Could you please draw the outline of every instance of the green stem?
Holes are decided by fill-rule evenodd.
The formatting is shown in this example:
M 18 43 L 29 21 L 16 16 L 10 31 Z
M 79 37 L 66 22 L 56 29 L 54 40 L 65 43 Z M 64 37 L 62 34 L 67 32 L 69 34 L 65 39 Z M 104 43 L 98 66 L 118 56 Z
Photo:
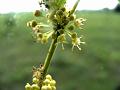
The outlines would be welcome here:
M 75 4 L 69 14 L 69 16 L 73 14 L 75 11 L 80 1 L 81 0 L 77 0 Z
M 49 49 L 47 56 L 45 60 L 44 64 L 43 68 L 44 66 L 43 76 L 43 80 L 46 74 L 51 61 L 53 55 L 57 46 L 57 38 L 56 38 L 54 39 L 53 40 Z

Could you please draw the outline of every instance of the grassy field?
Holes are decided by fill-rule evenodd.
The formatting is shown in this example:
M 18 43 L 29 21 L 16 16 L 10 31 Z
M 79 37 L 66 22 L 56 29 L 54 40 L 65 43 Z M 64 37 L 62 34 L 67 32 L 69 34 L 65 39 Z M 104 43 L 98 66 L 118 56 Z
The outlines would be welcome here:
M 108 12 L 77 12 L 77 16 L 81 16 L 82 17 L 87 18 L 87 22 L 85 23 L 84 30 L 80 30 L 80 35 L 84 35 L 83 39 L 86 43 L 86 45 L 81 45 L 82 49 L 82 51 L 78 51 L 77 47 L 72 53 L 71 49 L 72 45 L 70 43 L 65 45 L 65 51 L 61 51 L 61 46 L 59 45 L 54 56 L 49 72 L 56 80 L 57 82 L 57 90 L 115 90 L 116 86 L 120 85 L 120 30 L 120 13 Z M 31 29 L 27 28 L 26 25 L 27 21 L 37 18 L 33 17 L 31 13 L 20 13 L 16 14 L 14 13 L 10 13 L 12 14 L 8 14 L 4 15 L 0 14 L 0 90 L 24 90 L 24 86 L 27 82 L 31 82 L 32 72 L 31 74 L 32 66 L 37 66 L 41 63 L 42 63 L 46 55 L 47 51 L 49 47 L 49 44 L 45 45 L 42 45 L 38 43 L 35 43 L 34 39 L 32 38 Z M 45 20 L 42 18 L 40 18 L 40 20 Z

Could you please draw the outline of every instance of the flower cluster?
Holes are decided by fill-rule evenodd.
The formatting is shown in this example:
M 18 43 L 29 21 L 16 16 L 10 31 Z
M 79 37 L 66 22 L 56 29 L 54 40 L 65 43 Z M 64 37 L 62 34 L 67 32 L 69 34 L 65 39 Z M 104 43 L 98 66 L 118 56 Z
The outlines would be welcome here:
M 49 75 L 46 75 L 45 80 L 44 80 L 42 85 L 41 90 L 56 90 L 56 86 L 54 85 L 56 85 L 56 81 L 52 79 L 51 75 L 47 74 Z
M 27 90 L 56 90 L 56 86 L 54 85 L 56 85 L 56 81 L 52 79 L 51 75 L 47 74 L 49 75 L 46 75 L 46 77 L 43 81 L 41 88 L 42 89 L 40 89 L 39 82 L 40 80 L 38 78 L 34 77 L 33 80 L 33 84 L 31 85 L 28 83 L 26 84 L 25 89 Z
M 80 50 L 82 49 L 78 46 L 81 44 L 83 44 L 86 42 L 82 42 L 81 39 L 83 37 L 78 37 L 76 31 L 76 30 L 81 29 L 82 29 L 82 25 L 83 26 L 85 21 L 87 20 L 83 18 L 77 18 L 75 17 L 77 16 L 72 13 L 74 9 L 74 8 L 71 10 L 67 10 L 65 6 L 61 6 L 63 7 L 58 8 L 53 12 L 55 13 L 51 12 L 47 13 L 45 17 L 50 21 L 48 25 L 40 23 L 36 22 L 38 21 L 33 20 L 27 23 L 27 26 L 31 27 L 34 34 L 34 36 L 37 40 L 37 42 L 46 43 L 47 43 L 49 38 L 51 37 L 53 39 L 57 38 L 57 42 L 62 44 L 62 49 L 64 49 L 64 48 L 63 44 L 67 42 L 66 35 L 67 35 L 71 38 L 71 42 L 73 46 L 72 49 L 72 51 L 75 46 L 78 47 L 79 51 Z M 39 16 L 41 12 L 37 10 L 36 11 L 34 14 L 37 18 Z M 49 31 L 46 31 L 46 29 L 49 29 Z M 49 1 L 51 0 L 47 0 Z M 51 2 L 52 4 L 52 1 Z
M 48 74 L 48 76 L 47 74 L 45 78 L 43 78 L 43 65 L 39 65 L 41 66 L 39 68 L 33 67 L 33 79 L 32 80 L 33 84 L 31 85 L 28 83 L 26 84 L 25 89 L 28 90 L 56 90 L 56 86 L 54 85 L 56 85 L 56 81 L 52 79 L 52 76 Z
M 28 90 L 40 90 L 40 86 L 42 85 L 43 75 L 43 66 L 41 64 L 39 68 L 33 67 L 33 79 L 32 80 L 33 84 L 31 85 L 28 83 L 26 84 L 25 89 Z
M 34 67 L 33 70 L 33 78 L 32 80 L 33 84 L 31 85 L 28 83 L 26 84 L 25 89 L 28 90 L 56 90 L 56 81 L 52 79 L 51 75 L 46 75 L 47 71 L 49 65 L 54 52 L 57 45 L 55 44 L 61 43 L 62 45 L 62 49 L 64 49 L 64 45 L 63 44 L 67 43 L 67 38 L 65 37 L 69 36 L 71 40 L 72 47 L 72 51 L 76 46 L 79 50 L 81 50 L 80 46 L 81 44 L 85 44 L 85 42 L 82 42 L 81 39 L 83 37 L 79 37 L 77 34 L 77 30 L 82 29 L 82 25 L 83 26 L 86 19 L 82 18 L 78 18 L 74 13 L 75 10 L 80 0 L 77 0 L 75 4 L 71 10 L 67 10 L 67 9 L 65 6 L 65 4 L 66 0 L 39 0 L 39 5 L 45 5 L 48 11 L 44 13 L 47 15 L 42 14 L 41 10 L 37 10 L 34 12 L 34 16 L 38 17 L 38 19 L 41 15 L 44 18 L 47 24 L 45 24 L 41 21 L 42 22 L 39 22 L 35 20 L 29 21 L 27 24 L 27 26 L 31 28 L 33 33 L 33 37 L 36 38 L 36 41 L 41 43 L 43 44 L 47 43 L 49 38 L 51 38 L 53 42 L 51 44 L 49 51 L 45 60 L 45 61 L 44 65 L 40 65 L 40 67 L 38 68 Z

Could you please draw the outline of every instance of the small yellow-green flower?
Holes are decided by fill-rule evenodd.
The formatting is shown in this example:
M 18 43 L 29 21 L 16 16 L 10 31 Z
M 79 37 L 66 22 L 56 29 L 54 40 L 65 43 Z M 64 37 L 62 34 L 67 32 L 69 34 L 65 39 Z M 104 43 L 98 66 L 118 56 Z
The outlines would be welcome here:
M 35 77 L 33 79 L 33 83 L 39 84 L 37 83 L 39 83 L 39 79 Z
M 82 26 L 83 26 L 85 21 L 87 20 L 83 18 L 78 18 L 80 19 L 76 19 L 74 23 L 75 26 L 78 27 L 82 28 Z
M 72 50 L 73 50 L 75 46 L 80 50 L 82 49 L 78 46 L 81 44 L 85 44 L 85 42 L 83 42 L 79 39 L 83 38 L 81 37 L 78 38 L 77 36 L 76 38 L 72 38 L 72 43 L 73 45 Z

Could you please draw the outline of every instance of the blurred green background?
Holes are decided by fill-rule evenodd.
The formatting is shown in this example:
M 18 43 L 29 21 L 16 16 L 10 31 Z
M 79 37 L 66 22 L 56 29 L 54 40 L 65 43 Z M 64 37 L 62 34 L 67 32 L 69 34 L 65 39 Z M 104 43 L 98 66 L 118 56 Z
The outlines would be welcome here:
M 61 49 L 61 45 L 59 45 L 53 58 L 51 66 L 49 69 L 49 72 L 54 78 L 57 82 L 57 90 L 115 90 L 115 89 L 119 84 L 120 86 L 120 13 L 117 13 L 113 11 L 105 10 L 107 11 L 96 11 L 92 12 L 88 11 L 76 12 L 77 16 L 82 17 L 87 19 L 87 22 L 85 23 L 84 30 L 79 31 L 80 35 L 83 35 L 83 39 L 86 43 L 86 45 L 81 45 L 83 51 L 79 51 L 76 47 L 72 53 L 71 49 L 72 45 L 69 43 L 65 45 L 65 49 L 63 52 Z M 8 14 L 0 14 L 0 90 L 24 90 L 24 87 L 27 82 L 31 82 L 32 72 L 32 66 L 39 66 L 39 64 L 44 62 L 43 61 L 47 53 L 50 43 L 49 41 L 49 44 L 45 44 L 43 45 L 39 43 L 36 43 L 34 38 L 32 38 L 31 29 L 26 26 L 27 21 L 29 21 L 37 18 L 33 17 L 32 13 L 10 13 Z M 41 16 L 40 20 L 45 20 Z

